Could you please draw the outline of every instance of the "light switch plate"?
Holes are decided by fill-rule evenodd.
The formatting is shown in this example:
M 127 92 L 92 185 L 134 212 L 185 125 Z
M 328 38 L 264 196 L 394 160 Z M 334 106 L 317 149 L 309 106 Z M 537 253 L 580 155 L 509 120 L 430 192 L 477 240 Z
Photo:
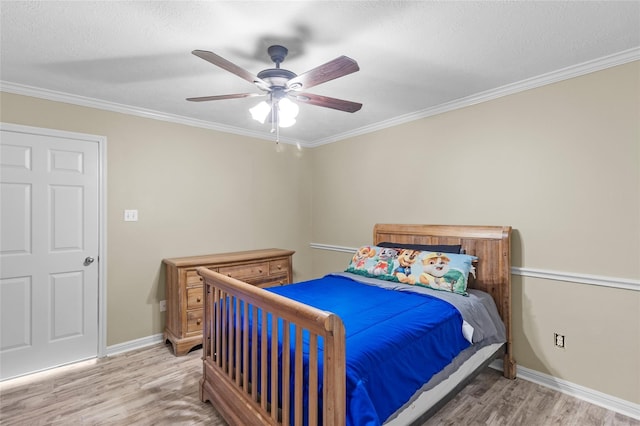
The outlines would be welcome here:
M 124 221 L 138 221 L 138 210 L 124 210 Z

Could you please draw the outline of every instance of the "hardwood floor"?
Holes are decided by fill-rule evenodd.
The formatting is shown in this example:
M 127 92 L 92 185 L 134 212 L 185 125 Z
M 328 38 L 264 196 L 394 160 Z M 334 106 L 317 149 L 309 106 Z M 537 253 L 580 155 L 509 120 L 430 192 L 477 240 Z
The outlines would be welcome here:
M 537 384 L 521 379 L 511 380 L 505 379 L 499 371 L 487 368 L 452 400 L 422 426 L 449 425 L 506 425 L 541 426 L 559 425 L 566 426 L 640 426 L 639 421 Z
M 211 404 L 199 402 L 198 383 L 201 376 L 201 350 L 196 350 L 183 357 L 174 357 L 169 346 L 160 344 L 146 348 L 0 383 L 0 425 L 206 425 L 221 426 L 225 425 Z M 524 380 L 511 381 L 503 378 L 496 370 L 486 369 L 455 398 L 427 422 L 424 426 L 443 425 L 621 425 L 640 426 L 640 422 Z

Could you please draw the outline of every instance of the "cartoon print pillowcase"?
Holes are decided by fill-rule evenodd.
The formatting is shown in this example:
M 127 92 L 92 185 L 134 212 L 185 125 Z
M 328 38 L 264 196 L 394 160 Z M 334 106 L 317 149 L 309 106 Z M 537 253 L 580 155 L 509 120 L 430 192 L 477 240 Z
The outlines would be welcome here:
M 345 271 L 369 277 L 419 286 L 466 295 L 467 286 L 469 273 L 474 273 L 473 261 L 478 259 L 474 256 L 450 253 L 444 253 L 406 249 L 398 249 L 374 246 L 363 246 L 356 251 Z

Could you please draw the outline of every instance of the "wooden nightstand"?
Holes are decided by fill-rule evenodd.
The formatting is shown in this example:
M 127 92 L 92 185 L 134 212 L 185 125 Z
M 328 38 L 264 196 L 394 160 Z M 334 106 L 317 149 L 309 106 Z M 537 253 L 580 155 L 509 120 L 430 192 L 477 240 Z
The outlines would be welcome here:
M 267 287 L 292 283 L 292 256 L 295 251 L 271 248 L 258 250 L 166 259 L 162 260 L 166 267 L 166 324 L 164 334 L 164 341 L 171 341 L 175 355 L 184 355 L 196 346 L 202 344 L 203 290 L 201 278 L 195 270 L 199 267 L 204 267 L 260 287 Z

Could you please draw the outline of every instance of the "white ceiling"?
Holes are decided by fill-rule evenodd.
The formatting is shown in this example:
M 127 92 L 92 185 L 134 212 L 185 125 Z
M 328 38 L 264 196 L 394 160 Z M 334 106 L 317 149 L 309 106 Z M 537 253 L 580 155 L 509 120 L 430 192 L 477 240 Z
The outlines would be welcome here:
M 402 1 L 76 1 L 1 1 L 0 79 L 3 90 L 149 116 L 273 140 L 269 126 L 251 120 L 248 111 L 260 98 L 251 98 L 195 103 L 185 101 L 186 97 L 252 92 L 259 92 L 254 85 L 191 54 L 194 49 L 210 50 L 254 74 L 273 66 L 265 50 L 273 43 L 288 46 L 290 53 L 282 66 L 299 74 L 344 54 L 358 61 L 361 71 L 311 88 L 308 92 L 362 103 L 364 107 L 354 114 L 303 104 L 295 127 L 281 130 L 281 141 L 314 146 L 439 112 L 640 58 L 640 1 L 522 1 L 518 2 Z

